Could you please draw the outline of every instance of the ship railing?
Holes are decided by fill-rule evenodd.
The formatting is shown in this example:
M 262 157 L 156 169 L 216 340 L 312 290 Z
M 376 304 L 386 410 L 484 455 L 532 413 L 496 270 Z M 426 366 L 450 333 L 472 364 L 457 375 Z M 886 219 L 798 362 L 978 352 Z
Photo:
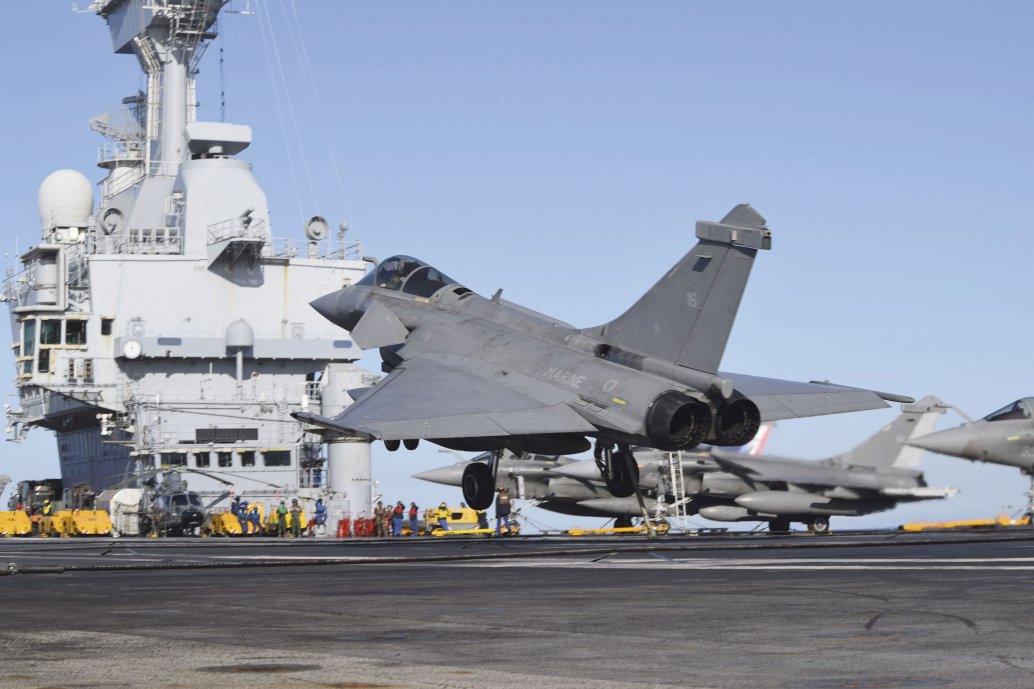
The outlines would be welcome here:
M 1 297 L 3 301 L 14 303 L 15 306 L 23 305 L 23 300 L 31 285 L 36 282 L 36 263 L 32 263 L 26 268 L 18 272 L 8 269 L 3 284 Z
M 104 198 L 110 198 L 130 188 L 139 183 L 146 177 L 175 177 L 178 173 L 180 161 L 153 161 L 146 165 L 141 164 L 124 171 L 113 179 L 105 178 L 102 191 Z
M 302 468 L 299 473 L 298 480 L 299 488 L 318 488 L 326 486 L 327 474 L 327 470 L 320 468 L 311 468 L 313 469 Z
M 238 239 L 257 239 L 265 242 L 268 238 L 265 221 L 261 219 L 254 219 L 249 216 L 242 216 L 229 219 L 208 226 L 208 244 L 210 245 L 229 240 Z
M 66 283 L 73 288 L 84 286 L 88 283 L 88 261 L 86 257 L 86 247 L 81 243 L 67 248 L 65 252 L 65 259 L 67 274 Z
M 263 251 L 263 256 L 269 256 L 281 258 L 292 258 L 300 256 L 315 259 L 359 260 L 363 254 L 363 246 L 360 241 L 346 242 L 342 240 L 334 240 L 314 241 L 285 238 L 273 238 Z
M 127 141 L 114 141 L 103 144 L 98 147 L 98 165 L 104 165 L 110 163 L 117 165 L 137 165 L 144 160 L 144 152 L 145 142 L 141 140 L 129 140 Z
M 113 179 L 106 178 L 103 183 L 102 188 L 102 194 L 105 199 L 113 197 L 139 183 L 145 177 L 143 166 L 139 166 L 119 174 Z
M 97 235 L 93 248 L 93 253 L 104 254 L 139 254 L 168 255 L 183 254 L 183 245 L 180 227 L 157 227 L 155 228 L 130 228 L 125 235 Z

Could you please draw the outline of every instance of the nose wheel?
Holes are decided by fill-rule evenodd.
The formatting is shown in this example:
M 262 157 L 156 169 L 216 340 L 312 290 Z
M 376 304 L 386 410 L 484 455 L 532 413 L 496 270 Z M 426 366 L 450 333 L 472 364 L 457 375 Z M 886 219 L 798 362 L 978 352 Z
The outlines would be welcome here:
M 821 534 L 829 533 L 830 527 L 828 516 L 814 516 L 807 523 L 808 529 L 814 533 Z

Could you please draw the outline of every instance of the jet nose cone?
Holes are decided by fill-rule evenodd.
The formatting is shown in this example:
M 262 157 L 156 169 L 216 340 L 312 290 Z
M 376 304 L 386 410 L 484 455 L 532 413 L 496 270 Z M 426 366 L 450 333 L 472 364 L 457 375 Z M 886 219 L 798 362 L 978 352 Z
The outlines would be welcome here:
M 974 454 L 970 446 L 975 437 L 975 433 L 964 427 L 937 432 L 907 441 L 908 445 L 945 455 L 967 458 L 972 458 Z
M 310 306 L 325 318 L 333 322 L 336 318 L 338 309 L 337 306 L 339 292 L 332 292 L 316 299 L 310 302 Z
M 466 463 L 462 464 L 440 467 L 412 475 L 412 477 L 418 479 L 450 486 L 462 486 L 462 475 Z

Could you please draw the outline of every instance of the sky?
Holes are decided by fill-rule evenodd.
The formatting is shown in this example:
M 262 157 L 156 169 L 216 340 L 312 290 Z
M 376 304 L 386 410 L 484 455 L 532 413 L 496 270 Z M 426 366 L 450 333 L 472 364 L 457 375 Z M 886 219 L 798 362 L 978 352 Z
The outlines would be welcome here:
M 622 313 L 693 245 L 695 220 L 718 220 L 738 203 L 748 202 L 768 220 L 774 247 L 757 260 L 723 360 L 722 370 L 798 380 L 821 379 L 920 397 L 931 392 L 976 417 L 1033 393 L 1029 264 L 1032 254 L 1034 47 L 1029 40 L 1034 8 L 1029 2 L 650 2 L 374 2 L 235 0 L 221 21 L 198 74 L 199 118 L 249 124 L 255 141 L 244 154 L 269 197 L 274 236 L 300 238 L 303 220 L 315 214 L 343 223 L 374 257 L 405 253 L 423 259 L 483 295 L 503 287 L 505 298 L 583 328 L 605 322 Z M 0 35 L 14 60 L 2 77 L 11 101 L 0 113 L 6 135 L 2 202 L 5 269 L 40 236 L 35 193 L 46 174 L 68 166 L 100 182 L 95 153 L 104 139 L 87 128 L 90 117 L 113 110 L 145 83 L 133 56 L 113 55 L 106 24 L 92 12 L 75 13 L 65 0 L 6 5 Z M 905 521 L 984 518 L 1021 508 L 1029 481 L 1016 470 L 928 454 L 923 464 L 929 485 L 960 487 L 960 495 L 858 519 L 834 519 L 834 528 L 892 527 Z M 882 427 L 898 409 L 779 422 L 766 450 L 790 457 L 819 458 L 845 451 Z M 458 503 L 460 491 L 415 481 L 409 475 L 453 460 L 425 443 L 415 452 L 390 453 L 374 445 L 374 477 L 387 500 Z M 35 429 L 25 443 L 0 445 L 0 471 L 18 480 L 57 475 L 56 444 L 47 432 Z M 3 347 L 3 403 L 17 405 L 10 352 Z M 536 511 L 535 521 L 560 528 L 573 520 Z M 961 423 L 951 412 L 938 427 Z

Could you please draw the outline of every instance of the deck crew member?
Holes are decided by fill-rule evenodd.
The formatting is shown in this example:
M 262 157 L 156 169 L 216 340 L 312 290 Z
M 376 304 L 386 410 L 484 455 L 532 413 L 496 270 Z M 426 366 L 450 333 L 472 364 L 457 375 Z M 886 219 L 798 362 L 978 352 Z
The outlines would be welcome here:
M 397 537 L 401 535 L 402 526 L 405 515 L 405 507 L 402 501 L 397 501 L 397 502 L 392 511 L 392 535 Z
M 314 509 L 314 526 L 317 527 L 321 534 L 325 533 L 327 517 L 327 508 L 320 497 L 316 502 Z
M 296 538 L 300 537 L 302 532 L 302 525 L 301 523 L 303 511 L 297 499 L 293 499 L 292 504 L 290 509 L 291 527 L 292 536 Z
M 435 516 L 437 520 L 439 528 L 445 531 L 449 531 L 448 519 L 449 515 L 449 511 L 445 502 L 442 502 L 435 512 Z
M 277 522 L 277 533 L 278 537 L 283 537 L 286 535 L 288 510 L 285 504 L 285 501 L 281 500 L 276 510 Z
M 415 502 L 411 502 L 408 513 L 410 525 L 411 533 L 414 536 L 418 535 L 418 507 Z
M 386 536 L 386 528 L 385 524 L 387 517 L 387 511 L 384 507 L 383 502 L 378 501 L 374 510 L 375 534 L 376 537 L 382 537 Z
M 500 535 L 502 523 L 505 523 L 508 537 L 511 533 L 510 524 L 509 516 L 510 518 L 512 503 L 508 491 L 505 487 L 501 486 L 498 489 L 498 493 L 495 506 L 497 523 L 495 535 Z

